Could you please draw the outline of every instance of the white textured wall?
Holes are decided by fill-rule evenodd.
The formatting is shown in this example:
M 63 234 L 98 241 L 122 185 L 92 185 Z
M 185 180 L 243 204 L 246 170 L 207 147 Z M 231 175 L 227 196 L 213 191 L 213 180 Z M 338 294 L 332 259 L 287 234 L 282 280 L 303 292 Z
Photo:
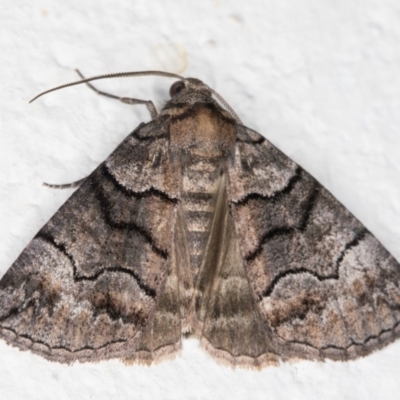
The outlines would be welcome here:
M 90 173 L 138 123 L 149 119 L 146 111 L 96 96 L 83 86 L 54 93 L 30 105 L 26 101 L 42 90 L 76 79 L 73 69 L 79 67 L 86 75 L 129 70 L 162 69 L 202 79 L 225 97 L 247 125 L 260 132 L 315 176 L 365 224 L 399 260 L 400 253 L 400 2 L 396 0 L 328 0 L 274 1 L 270 0 L 134 1 L 89 0 L 81 1 L 1 0 L 0 7 L 0 98 L 1 106 L 0 159 L 0 276 L 4 273 L 33 236 L 72 192 L 51 190 L 40 186 L 43 181 L 59 183 L 74 181 Z M 127 366 L 117 361 L 95 364 L 58 365 L 26 352 L 21 352 L 0 342 L 0 395 L 1 399 L 242 399 L 400 399 L 400 341 L 364 359 L 346 363 L 301 362 L 260 371 L 234 370 L 217 364 L 202 351 L 195 340 L 185 340 L 182 354 L 175 360 L 151 367 Z M 142 78 L 100 82 L 97 86 L 122 95 L 152 99 L 160 107 L 167 98 L 171 80 Z

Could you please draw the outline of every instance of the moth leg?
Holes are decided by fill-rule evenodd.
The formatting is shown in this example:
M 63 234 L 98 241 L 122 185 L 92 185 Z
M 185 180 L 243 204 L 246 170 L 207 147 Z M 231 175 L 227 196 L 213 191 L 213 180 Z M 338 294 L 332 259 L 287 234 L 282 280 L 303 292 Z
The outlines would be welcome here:
M 45 182 L 43 182 L 43 186 L 50 187 L 48 188 L 62 189 L 79 187 L 87 177 L 86 177 L 77 181 L 67 184 L 49 184 Z
M 148 100 L 143 100 L 131 98 L 123 97 L 121 97 L 101 91 L 96 88 L 91 84 L 87 82 L 86 81 L 86 85 L 93 90 L 98 94 L 111 98 L 118 100 L 126 104 L 144 104 L 147 108 L 150 114 L 152 119 L 156 118 L 158 113 L 152 101 Z M 85 80 L 85 78 L 77 68 L 76 71 L 81 78 Z

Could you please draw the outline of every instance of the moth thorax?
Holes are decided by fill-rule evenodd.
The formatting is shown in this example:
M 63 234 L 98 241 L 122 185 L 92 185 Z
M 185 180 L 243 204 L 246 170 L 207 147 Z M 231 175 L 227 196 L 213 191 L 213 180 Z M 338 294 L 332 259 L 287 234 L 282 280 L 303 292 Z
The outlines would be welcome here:
M 236 122 L 226 113 L 216 108 L 215 104 L 209 103 L 199 103 L 187 109 L 182 109 L 180 113 L 171 119 L 170 126 L 170 147 L 173 152 L 188 151 L 197 157 L 212 158 L 225 156 L 233 153 L 235 143 L 236 131 Z

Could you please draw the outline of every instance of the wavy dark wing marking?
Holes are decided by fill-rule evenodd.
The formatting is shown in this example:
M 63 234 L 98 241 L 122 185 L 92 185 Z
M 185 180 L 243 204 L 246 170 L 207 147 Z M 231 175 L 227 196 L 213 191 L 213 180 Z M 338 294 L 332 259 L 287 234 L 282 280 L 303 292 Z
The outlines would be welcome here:
M 171 234 L 175 223 L 176 207 L 179 202 L 175 193 L 169 193 L 160 175 L 173 177 L 172 169 L 164 150 L 167 138 L 162 120 L 141 126 L 127 138 L 103 164 L 99 166 L 41 230 L 6 273 L 0 282 L 0 335 L 10 343 L 24 349 L 29 349 L 49 359 L 64 362 L 95 360 L 114 357 L 149 360 L 156 357 L 157 352 L 167 353 L 176 350 L 180 343 L 179 307 L 171 308 L 163 337 L 153 335 L 153 327 L 158 323 L 156 311 L 164 306 L 167 291 L 169 304 L 178 301 L 178 288 L 172 284 L 175 272 L 171 260 Z M 152 169 L 156 163 L 156 169 L 145 184 L 138 177 Z M 130 175 L 121 175 L 121 159 Z
M 283 357 L 348 359 L 366 354 L 400 337 L 400 267 L 398 263 L 366 228 L 318 182 L 258 134 L 244 127 L 239 127 L 236 155 L 234 165 L 230 167 L 229 193 L 231 206 L 249 281 L 255 296 L 267 332 L 272 332 L 276 348 Z M 268 181 L 267 185 L 258 185 Z

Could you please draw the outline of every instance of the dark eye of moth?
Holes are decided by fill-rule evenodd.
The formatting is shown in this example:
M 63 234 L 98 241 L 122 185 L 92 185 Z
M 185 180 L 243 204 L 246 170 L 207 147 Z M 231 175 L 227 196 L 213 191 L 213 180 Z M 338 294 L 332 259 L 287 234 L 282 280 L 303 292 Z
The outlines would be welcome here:
M 171 98 L 182 91 L 184 89 L 185 85 L 182 81 L 176 81 L 170 88 L 170 94 Z

